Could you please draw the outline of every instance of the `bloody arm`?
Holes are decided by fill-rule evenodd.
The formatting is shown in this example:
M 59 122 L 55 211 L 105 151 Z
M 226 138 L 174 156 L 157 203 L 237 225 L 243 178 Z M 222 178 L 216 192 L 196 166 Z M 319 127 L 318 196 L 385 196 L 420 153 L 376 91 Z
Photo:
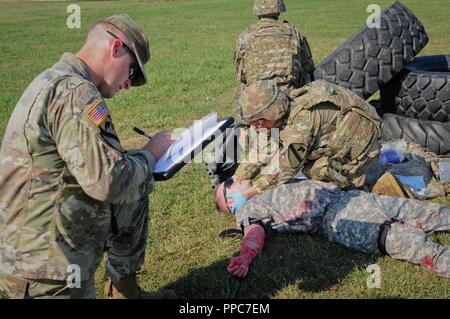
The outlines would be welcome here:
M 250 265 L 263 248 L 265 239 L 265 232 L 263 227 L 257 224 L 253 224 L 245 229 L 244 237 L 240 247 L 240 255 L 232 258 L 229 263 L 227 270 L 228 272 L 237 277 L 243 278 L 247 275 Z

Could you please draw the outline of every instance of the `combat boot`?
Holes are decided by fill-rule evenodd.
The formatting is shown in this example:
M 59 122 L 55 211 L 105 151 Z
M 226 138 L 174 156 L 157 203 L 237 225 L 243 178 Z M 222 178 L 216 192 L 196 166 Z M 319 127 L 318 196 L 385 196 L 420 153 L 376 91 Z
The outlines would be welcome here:
M 108 280 L 104 287 L 104 292 L 106 297 L 110 299 L 176 299 L 177 296 L 174 290 L 161 290 L 154 292 L 147 292 L 141 289 L 137 282 L 135 274 L 116 281 L 109 279 Z
M 380 177 L 375 184 L 372 189 L 372 193 L 389 196 L 393 196 L 405 198 L 414 198 L 414 196 L 410 189 L 409 189 L 399 182 L 396 177 L 392 174 L 387 172 Z

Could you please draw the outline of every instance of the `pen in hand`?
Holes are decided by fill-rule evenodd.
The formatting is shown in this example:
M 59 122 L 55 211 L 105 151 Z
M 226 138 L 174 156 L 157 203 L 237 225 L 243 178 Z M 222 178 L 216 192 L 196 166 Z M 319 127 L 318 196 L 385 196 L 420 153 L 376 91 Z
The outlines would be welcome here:
M 148 135 L 147 133 L 140 129 L 136 127 L 134 127 L 133 130 L 134 131 L 139 134 L 143 136 L 144 136 L 150 140 L 152 139 L 152 136 Z

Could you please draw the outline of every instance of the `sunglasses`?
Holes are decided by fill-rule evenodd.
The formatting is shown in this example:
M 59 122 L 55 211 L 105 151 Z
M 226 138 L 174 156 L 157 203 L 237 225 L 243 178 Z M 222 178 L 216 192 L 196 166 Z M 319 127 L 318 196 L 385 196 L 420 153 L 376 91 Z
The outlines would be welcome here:
M 116 39 L 120 40 L 125 51 L 129 54 L 132 59 L 133 62 L 131 66 L 130 65 L 129 75 L 129 79 L 132 80 L 133 80 L 137 73 L 137 62 L 136 64 L 137 59 L 133 51 L 129 48 L 127 44 L 117 36 L 109 31 L 105 31 L 109 34 Z
M 226 189 L 228 188 L 233 184 L 234 180 L 233 176 L 229 176 L 224 182 L 223 187 L 223 196 L 226 204 L 227 200 L 227 196 Z M 228 204 L 227 206 L 228 210 L 231 214 L 231 210 L 228 208 Z

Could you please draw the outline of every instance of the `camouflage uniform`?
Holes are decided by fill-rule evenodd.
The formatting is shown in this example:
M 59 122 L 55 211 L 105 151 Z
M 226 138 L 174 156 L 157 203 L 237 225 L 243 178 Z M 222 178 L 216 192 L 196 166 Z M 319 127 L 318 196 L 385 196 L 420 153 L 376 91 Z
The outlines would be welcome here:
M 312 81 L 312 74 L 314 71 L 314 66 L 309 46 L 306 39 L 292 26 L 285 22 L 280 22 L 276 20 L 267 18 L 262 18 L 254 25 L 242 33 L 237 40 L 234 57 L 236 78 L 238 82 L 247 85 L 259 80 L 272 80 L 277 84 L 287 89 L 300 87 Z
M 270 80 L 284 89 L 287 94 L 291 89 L 300 87 L 312 81 L 314 69 L 314 65 L 311 52 L 306 38 L 299 33 L 296 28 L 290 25 L 287 21 L 281 22 L 273 18 L 265 17 L 266 14 L 280 13 L 285 11 L 285 7 L 283 2 L 279 0 L 255 0 L 254 14 L 262 16 L 259 21 L 240 34 L 236 43 L 234 58 L 235 72 L 238 85 L 235 96 L 238 97 L 241 90 L 240 85 L 246 86 L 260 80 Z
M 317 181 L 308 180 L 279 186 L 251 199 L 235 213 L 238 227 L 246 227 L 251 224 L 260 223 L 267 229 L 272 229 L 277 232 L 290 232 L 317 233 L 332 241 L 358 251 L 370 254 L 386 253 L 393 258 L 423 265 L 440 276 L 450 278 L 450 248 L 431 241 L 428 236 L 435 231 L 450 231 L 450 207 L 402 198 L 376 195 L 356 190 L 345 192 L 329 184 Z M 385 229 L 387 234 L 383 239 L 383 235 Z
M 365 172 L 368 166 L 376 157 L 379 149 L 377 140 L 379 131 L 380 120 L 374 108 L 369 104 L 346 89 L 322 80 L 318 80 L 292 92 L 296 96 L 290 103 L 290 109 L 284 125 L 279 135 L 279 142 L 280 148 L 272 155 L 272 159 L 266 163 L 252 164 L 241 164 L 236 171 L 236 175 L 242 178 L 253 178 L 256 190 L 260 193 L 271 187 L 285 183 L 301 170 L 307 176 L 312 179 L 332 182 L 341 188 L 360 187 L 364 184 Z M 257 102 L 252 102 L 245 106 L 242 116 L 249 121 L 248 114 L 254 113 L 260 106 Z M 278 107 L 260 113 L 255 118 L 271 118 Z
M 284 0 L 254 0 L 254 15 L 261 17 L 258 22 L 240 34 L 236 43 L 234 57 L 236 79 L 238 84 L 234 94 L 235 101 L 239 100 L 242 91 L 249 85 L 258 81 L 266 80 L 277 85 L 288 94 L 292 90 L 311 82 L 313 78 L 314 66 L 311 51 L 306 38 L 299 33 L 296 28 L 290 25 L 287 21 L 281 22 L 270 16 L 286 11 Z M 248 154 L 248 148 L 236 146 L 229 136 L 224 134 L 219 140 L 223 147 L 218 159 L 207 163 L 207 169 L 211 179 L 211 183 L 213 187 L 234 173 L 238 165 L 232 161 L 223 162 L 228 156 L 225 150 L 234 148 L 236 152 L 243 152 Z M 236 123 L 236 131 L 230 135 L 246 134 L 247 125 L 240 123 Z
M 106 275 L 116 279 L 135 273 L 143 262 L 147 235 L 148 207 L 148 194 L 155 188 L 152 172 L 156 159 L 148 152 L 143 150 L 126 152 L 122 147 L 115 131 L 109 111 L 97 87 L 93 84 L 85 64 L 73 54 L 65 53 L 57 64 L 42 73 L 30 84 L 15 107 L 7 127 L 0 153 L 2 163 L 0 169 L 0 289 L 6 290 L 11 297 L 35 297 L 52 295 L 66 285 L 69 265 L 78 265 L 81 270 L 82 289 L 64 289 L 56 295 L 64 297 L 93 297 L 95 292 L 93 276 L 101 260 L 104 250 L 108 252 Z M 142 85 L 146 80 L 141 77 L 134 85 Z

